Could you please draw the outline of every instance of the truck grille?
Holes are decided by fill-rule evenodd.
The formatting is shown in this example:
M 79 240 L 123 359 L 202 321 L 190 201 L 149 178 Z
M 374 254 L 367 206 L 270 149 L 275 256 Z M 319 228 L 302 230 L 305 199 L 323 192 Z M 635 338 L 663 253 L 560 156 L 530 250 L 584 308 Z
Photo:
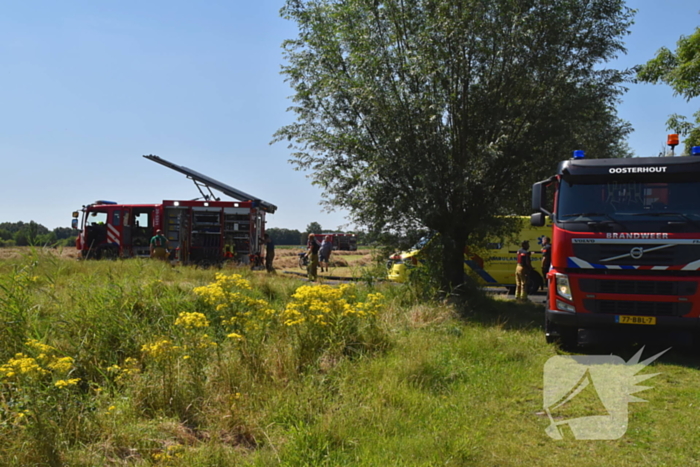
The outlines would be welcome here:
M 692 307 L 691 303 L 658 302 L 638 301 L 592 300 L 594 299 L 585 299 L 584 306 L 589 312 L 596 313 L 651 316 L 682 316 L 690 313 Z
M 684 296 L 695 295 L 697 288 L 697 283 L 689 281 L 656 281 L 622 280 L 585 279 L 579 279 L 579 287 L 583 292 L 590 293 L 599 293 L 649 295 Z
M 583 260 L 594 264 L 611 265 L 665 266 L 684 265 L 694 261 L 700 260 L 700 245 L 677 244 L 669 247 L 651 251 L 646 250 L 660 246 L 659 244 L 573 244 L 574 255 Z M 630 251 L 636 247 L 645 250 L 641 257 L 637 259 L 632 258 Z M 618 256 L 623 256 L 615 260 L 603 261 Z

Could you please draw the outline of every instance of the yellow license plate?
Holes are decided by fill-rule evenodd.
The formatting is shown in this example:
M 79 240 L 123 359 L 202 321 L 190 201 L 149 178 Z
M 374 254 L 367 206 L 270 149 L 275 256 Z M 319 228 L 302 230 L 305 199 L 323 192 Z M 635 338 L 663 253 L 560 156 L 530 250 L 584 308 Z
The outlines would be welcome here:
M 644 316 L 616 315 L 616 322 L 622 324 L 652 325 L 656 325 L 656 317 Z

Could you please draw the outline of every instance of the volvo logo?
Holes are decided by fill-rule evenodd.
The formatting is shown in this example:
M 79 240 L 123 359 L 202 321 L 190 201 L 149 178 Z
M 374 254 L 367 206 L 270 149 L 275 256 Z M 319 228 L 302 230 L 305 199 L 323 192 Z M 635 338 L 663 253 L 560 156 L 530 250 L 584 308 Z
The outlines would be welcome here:
M 643 255 L 645 250 L 641 247 L 635 247 L 630 250 L 630 256 L 634 259 L 640 259 Z
M 650 253 L 654 251 L 670 248 L 676 245 L 676 243 L 671 243 L 650 247 L 648 244 L 646 249 L 641 246 L 633 247 L 629 253 L 601 259 L 600 262 L 608 262 L 612 261 L 621 260 L 630 257 L 635 260 L 640 259 L 646 253 Z

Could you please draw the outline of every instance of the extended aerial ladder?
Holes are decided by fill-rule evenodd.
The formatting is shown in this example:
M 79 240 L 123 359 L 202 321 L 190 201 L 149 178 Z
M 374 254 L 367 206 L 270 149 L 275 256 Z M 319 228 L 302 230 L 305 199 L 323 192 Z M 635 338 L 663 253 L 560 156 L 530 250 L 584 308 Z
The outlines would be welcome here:
M 153 161 L 185 175 L 194 182 L 203 197 L 207 200 L 212 199 L 218 201 L 219 199 L 214 196 L 212 189 L 217 190 L 239 201 L 251 201 L 253 206 L 271 214 L 275 213 L 277 206 L 232 187 L 186 167 L 175 164 L 155 155 L 143 155 L 143 157 Z M 209 191 L 208 195 L 203 192 L 203 187 Z

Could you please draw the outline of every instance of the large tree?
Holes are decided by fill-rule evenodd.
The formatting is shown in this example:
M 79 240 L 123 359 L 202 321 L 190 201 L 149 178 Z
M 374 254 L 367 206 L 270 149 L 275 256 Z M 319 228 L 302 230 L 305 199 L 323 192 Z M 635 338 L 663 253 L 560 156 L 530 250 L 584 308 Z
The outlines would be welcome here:
M 442 234 L 443 285 L 454 286 L 463 282 L 463 251 L 468 241 L 514 228 L 501 216 L 522 210 L 529 203 L 531 183 L 553 172 L 555 160 L 566 158 L 572 149 L 595 147 L 599 157 L 620 155 L 621 143 L 630 128 L 616 117 L 614 109 L 626 73 L 605 69 L 603 63 L 624 51 L 622 38 L 628 31 L 633 12 L 620 0 L 288 0 L 281 14 L 298 24 L 299 36 L 283 44 L 287 63 L 282 69 L 295 92 L 293 99 L 297 121 L 277 131 L 276 140 L 290 140 L 296 168 L 311 171 L 314 183 L 323 187 L 328 206 L 348 208 L 354 221 L 372 231 L 429 228 Z
M 664 83 L 672 87 L 676 96 L 681 96 L 688 100 L 700 96 L 700 28 L 696 28 L 695 32 L 689 36 L 682 36 L 677 43 L 677 47 L 674 53 L 664 46 L 658 51 L 657 56 L 638 68 L 638 77 L 640 81 L 657 84 Z M 689 122 L 686 117 L 676 114 L 671 115 L 667 123 L 668 129 L 679 133 L 686 137 L 685 141 L 686 153 L 693 146 L 700 146 L 700 110 L 693 115 L 695 122 Z

